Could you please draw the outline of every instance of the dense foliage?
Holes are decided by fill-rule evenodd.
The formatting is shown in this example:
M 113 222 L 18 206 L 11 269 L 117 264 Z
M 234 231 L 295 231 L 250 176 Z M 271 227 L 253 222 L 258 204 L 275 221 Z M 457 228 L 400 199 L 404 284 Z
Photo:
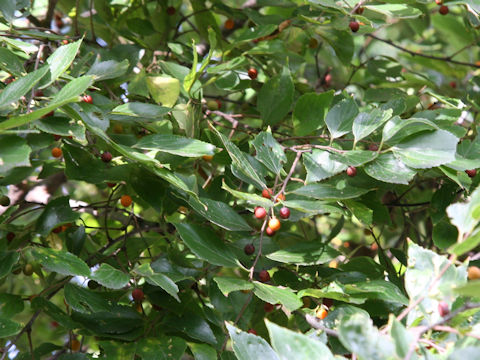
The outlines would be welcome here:
M 480 111 L 479 0 L 391 0 L 375 1 L 343 0 L 0 0 L 0 317 L 1 359 L 267 359 L 477 359 L 480 352 L 480 234 L 480 175 L 480 144 L 476 125 Z

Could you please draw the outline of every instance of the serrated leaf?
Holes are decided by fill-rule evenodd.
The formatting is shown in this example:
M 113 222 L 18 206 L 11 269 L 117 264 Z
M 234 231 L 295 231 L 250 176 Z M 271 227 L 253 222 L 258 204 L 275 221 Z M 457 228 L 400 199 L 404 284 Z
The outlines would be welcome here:
M 161 287 L 164 290 L 171 296 L 175 298 L 179 303 L 180 301 L 178 294 L 179 288 L 169 277 L 162 273 L 158 273 L 153 271 L 149 264 L 143 264 L 136 268 L 135 268 L 134 272 L 142 276 L 144 276 L 147 282 L 155 286 Z
M 135 117 L 139 117 L 149 119 L 157 119 L 168 113 L 171 109 L 167 107 L 160 106 L 152 104 L 136 102 L 128 102 L 128 103 L 120 105 L 116 107 L 112 110 L 112 114 L 118 115 L 122 115 Z
M 106 263 L 102 263 L 99 268 L 95 270 L 95 272 L 89 277 L 107 288 L 114 289 L 120 289 L 126 286 L 130 280 L 130 276 Z
M 18 261 L 20 256 L 20 252 L 10 251 L 1 251 L 0 254 L 0 279 L 10 274 L 13 267 Z
M 86 75 L 91 75 L 96 81 L 100 81 L 119 77 L 125 74 L 129 66 L 129 61 L 126 59 L 122 60 L 124 61 L 118 62 L 114 60 L 102 61 L 97 61 L 91 66 Z
M 378 180 L 389 183 L 404 184 L 408 184 L 416 174 L 416 171 L 408 167 L 400 160 L 390 153 L 380 154 L 380 156 L 370 163 L 366 164 L 364 168 L 365 172 L 370 176 Z
M 284 263 L 289 263 L 297 265 L 315 265 L 325 263 L 331 260 L 340 254 L 338 251 L 328 245 L 318 242 L 310 242 L 306 243 L 299 243 L 285 249 L 279 250 L 265 256 L 272 260 Z
M 19 136 L 11 135 L 0 136 L 0 177 L 12 169 L 22 166 L 30 166 L 30 155 L 32 150 L 25 139 Z
M 222 293 L 226 296 L 231 292 L 235 291 L 246 290 L 250 290 L 254 288 L 253 284 L 249 281 L 238 278 L 226 277 L 214 277 L 213 280 L 217 283 L 218 287 Z
M 261 337 L 242 331 L 226 322 L 227 329 L 232 340 L 232 346 L 238 360 L 251 360 L 255 358 L 265 360 L 279 360 L 279 358 L 267 342 Z
M 58 47 L 53 54 L 52 54 L 47 58 L 46 63 L 50 71 L 43 81 L 40 86 L 41 90 L 45 88 L 55 81 L 59 76 L 65 72 L 74 60 L 82 42 L 82 39 L 78 40 L 78 41 L 65 45 Z
M 152 150 L 169 153 L 180 156 L 187 157 L 199 157 L 205 155 L 214 155 L 215 146 L 211 144 L 198 140 L 175 135 L 161 134 L 155 134 L 142 137 L 139 142 L 132 147 L 137 148 Z
M 302 301 L 298 298 L 292 290 L 287 288 L 281 288 L 265 284 L 255 281 L 254 284 L 254 291 L 255 295 L 264 301 L 273 304 L 279 303 L 285 306 L 289 311 L 293 311 L 299 308 L 303 305 Z
M 302 156 L 303 162 L 307 172 L 306 182 L 308 183 L 317 182 L 331 177 L 343 171 L 348 167 L 344 164 L 335 160 L 330 152 L 322 150 L 315 149 L 310 153 L 303 153 Z
M 23 327 L 22 325 L 7 318 L 1 317 L 0 320 L 0 338 L 4 338 L 13 336 L 17 334 L 21 331 Z
M 357 115 L 359 111 L 354 99 L 348 98 L 341 101 L 332 107 L 325 118 L 325 122 L 327 126 L 332 138 L 337 138 L 343 136 L 351 131 L 353 122 Z
M 368 113 L 361 113 L 357 115 L 353 122 L 352 129 L 353 134 L 356 142 L 366 137 L 382 125 L 391 118 L 392 114 L 392 110 L 391 109 L 384 111 L 381 109 L 377 108 Z
M 55 227 L 69 223 L 75 222 L 79 217 L 79 213 L 72 211 L 70 206 L 68 197 L 59 197 L 49 202 L 38 219 L 36 223 L 36 231 L 43 236 L 48 235 Z
M 177 78 L 162 76 L 150 76 L 146 78 L 147 86 L 150 93 L 155 102 L 164 106 L 169 107 L 173 107 L 177 101 L 180 94 L 180 82 Z
M 275 140 L 270 132 L 262 132 L 256 136 L 252 143 L 256 150 L 256 158 L 262 163 L 271 171 L 276 174 L 280 173 L 283 169 L 282 163 L 286 163 L 287 159 L 284 153 L 282 146 Z
M 321 200 L 337 200 L 355 198 L 360 196 L 372 190 L 368 189 L 359 188 L 352 186 L 347 186 L 343 187 L 338 184 L 337 185 L 326 183 L 318 183 L 314 184 L 310 184 L 299 188 L 292 191 L 292 193 Z
M 63 275 L 80 276 L 88 277 L 90 274 L 90 269 L 86 263 L 78 257 L 68 252 L 64 251 L 47 248 L 37 248 L 32 251 L 32 254 L 37 261 L 41 263 L 43 267 L 52 272 L 56 272 Z
M 297 100 L 293 114 L 294 133 L 299 136 L 305 136 L 322 127 L 325 123 L 325 117 L 328 111 L 328 108 L 333 100 L 334 90 L 319 94 L 315 93 L 308 93 L 303 95 Z

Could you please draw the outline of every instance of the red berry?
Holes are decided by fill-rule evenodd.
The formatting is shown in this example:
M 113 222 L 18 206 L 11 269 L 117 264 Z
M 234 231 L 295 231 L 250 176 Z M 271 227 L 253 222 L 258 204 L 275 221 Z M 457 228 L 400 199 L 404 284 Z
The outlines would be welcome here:
M 247 244 L 246 246 L 245 244 L 244 251 L 246 255 L 251 255 L 255 252 L 255 248 L 253 244 Z
M 352 177 L 356 176 L 357 172 L 356 167 L 352 166 L 349 166 L 346 171 L 347 175 L 351 177 Z
M 272 194 L 273 194 L 271 189 L 263 189 L 262 192 L 262 197 L 269 199 L 271 199 Z
M 8 243 L 9 243 L 14 239 L 16 235 L 12 232 L 8 232 L 10 233 L 7 233 L 6 238 Z
M 442 5 L 441 7 L 440 5 L 439 13 L 442 15 L 447 15 L 449 13 L 449 9 L 448 6 Z
M 82 99 L 84 103 L 85 102 L 91 104 L 93 103 L 93 98 L 89 95 L 84 95 Z
M 279 212 L 280 217 L 283 219 L 288 219 L 290 216 L 290 212 L 289 208 L 285 207 L 282 207 Z
M 48 118 L 46 117 L 54 116 L 54 111 L 52 111 L 42 116 L 42 118 Z
M 218 108 L 219 110 L 222 106 L 222 104 L 220 100 L 216 99 L 215 100 L 216 104 L 217 102 Z
M 235 27 L 235 23 L 233 19 L 230 19 L 226 20 L 224 25 L 227 30 L 231 30 Z
M 265 218 L 267 214 L 266 210 L 262 207 L 256 207 L 254 213 L 256 218 L 259 219 L 263 219 Z
M 112 159 L 112 155 L 111 153 L 107 151 L 108 152 L 103 152 L 101 156 L 102 161 L 106 163 L 110 162 Z
M 52 230 L 52 232 L 57 234 L 61 232 L 62 230 L 62 226 L 59 226 L 55 228 Z
M 115 187 L 116 185 L 116 183 L 108 182 L 107 181 L 107 186 L 111 188 Z
M 257 335 L 257 333 L 254 329 L 250 329 L 249 328 L 248 333 L 255 335 Z
M 266 282 L 270 281 L 270 279 L 271 279 L 269 274 L 268 271 L 264 270 L 263 270 L 261 271 L 260 271 L 259 275 L 259 279 L 260 281 L 265 283 Z
M 11 76 L 9 77 L 8 78 L 4 80 L 4 83 L 7 85 L 13 82 L 14 80 L 15 82 L 15 78 Z
M 142 289 L 137 288 L 132 291 L 132 297 L 134 301 L 139 302 L 143 300 L 144 298 L 144 294 L 142 290 Z
M 55 134 L 53 135 L 54 137 L 55 142 L 56 141 L 60 140 L 62 136 L 60 135 Z
M 330 86 L 331 84 L 332 79 L 332 75 L 329 73 L 325 75 L 324 79 L 324 83 L 326 86 Z
M 369 150 L 372 151 L 378 151 L 379 148 L 377 144 L 370 144 L 368 147 Z
M 266 234 L 271 237 L 272 236 L 275 234 L 275 231 L 269 227 L 267 227 L 266 230 Z
M 349 26 L 352 32 L 356 32 L 358 31 L 360 26 L 358 22 L 354 21 L 351 21 L 349 24 Z
M 65 39 L 63 39 L 62 42 L 63 45 L 65 45 L 69 44 L 69 40 Z
M 176 11 L 175 7 L 171 6 L 169 6 L 166 11 L 168 15 L 172 16 L 173 15 L 177 12 Z
M 465 173 L 471 178 L 475 177 L 477 172 L 476 169 L 472 169 L 470 170 L 465 170 Z
M 365 9 L 364 7 L 358 7 L 355 11 L 356 14 L 361 15 L 362 15 Z
M 257 70 L 254 68 L 250 68 L 248 71 L 248 76 L 253 80 L 257 78 L 258 74 Z
M 450 87 L 454 89 L 456 89 L 457 85 L 455 81 L 451 81 L 449 84 Z
M 272 312 L 275 308 L 275 306 L 274 305 L 269 303 L 265 303 L 264 307 L 264 311 L 267 313 Z
M 450 312 L 450 311 L 449 307 L 447 303 L 443 301 L 442 301 L 438 303 L 438 311 L 441 317 L 443 317 L 447 316 Z
M 34 97 L 40 97 L 44 96 L 44 94 L 42 90 L 36 90 L 34 94 Z

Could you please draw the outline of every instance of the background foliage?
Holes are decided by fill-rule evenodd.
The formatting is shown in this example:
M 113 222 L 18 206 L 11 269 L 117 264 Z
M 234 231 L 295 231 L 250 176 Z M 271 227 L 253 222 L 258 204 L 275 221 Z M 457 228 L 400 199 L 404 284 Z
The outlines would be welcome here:
M 0 317 L 1 359 L 301 359 L 475 359 L 480 351 L 480 290 L 479 247 L 480 193 L 475 169 L 480 166 L 480 145 L 476 125 L 480 108 L 479 1 L 400 0 L 367 1 L 349 0 L 157 1 L 141 0 L 0 1 L 0 203 Z M 280 218 L 280 229 L 267 236 L 276 227 L 269 218 Z M 254 215 L 256 206 L 265 209 L 265 214 Z

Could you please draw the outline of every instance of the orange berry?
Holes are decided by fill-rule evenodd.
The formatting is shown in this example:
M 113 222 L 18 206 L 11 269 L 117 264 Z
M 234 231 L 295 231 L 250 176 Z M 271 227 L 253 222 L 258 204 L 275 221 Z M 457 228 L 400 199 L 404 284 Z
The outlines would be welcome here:
M 468 269 L 468 279 L 472 280 L 479 279 L 480 279 L 480 268 L 476 266 L 470 266 Z
M 72 351 L 74 352 L 78 352 L 80 350 L 81 344 L 78 340 L 74 339 L 71 342 L 70 346 Z
M 274 217 L 269 220 L 268 227 L 275 232 L 279 230 L 281 226 L 280 221 L 276 218 Z
M 60 158 L 62 155 L 62 150 L 60 148 L 56 147 L 54 147 L 51 152 L 52 156 L 56 158 Z
M 317 318 L 322 320 L 325 319 L 328 314 L 328 311 L 322 307 L 323 308 L 319 308 L 316 312 L 316 316 Z
M 280 193 L 277 197 L 277 201 L 276 199 L 277 203 L 279 200 L 284 201 L 285 201 L 286 198 L 284 194 L 282 193 Z
M 231 30 L 235 27 L 235 23 L 233 19 L 228 19 L 227 21 L 226 19 L 224 26 L 227 30 Z
M 208 162 L 209 162 L 213 159 L 213 155 L 203 155 L 202 158 L 204 160 Z
M 131 196 L 127 195 L 122 195 L 120 201 L 123 207 L 128 207 L 132 204 L 132 200 Z

